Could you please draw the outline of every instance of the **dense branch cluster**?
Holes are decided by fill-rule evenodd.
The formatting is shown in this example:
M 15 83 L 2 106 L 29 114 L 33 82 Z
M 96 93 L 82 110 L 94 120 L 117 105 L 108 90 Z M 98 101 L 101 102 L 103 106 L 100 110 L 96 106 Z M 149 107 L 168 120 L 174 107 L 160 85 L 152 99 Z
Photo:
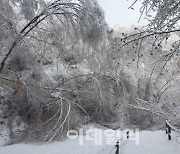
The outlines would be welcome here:
M 149 27 L 157 31 L 159 30 L 163 31 L 167 31 L 171 30 L 175 28 L 178 28 L 178 23 L 180 15 L 179 13 L 180 9 L 180 1 L 178 0 L 144 0 L 142 3 L 142 8 L 141 6 L 140 12 L 143 16 L 143 13 L 150 21 Z M 131 7 L 133 7 L 138 0 L 136 0 Z
M 101 43 L 106 31 L 106 25 L 103 12 L 96 1 L 82 0 L 73 1 L 73 0 L 66 1 L 62 0 L 58 0 L 45 3 L 45 1 L 39 0 L 36 1 L 32 0 L 15 1 L 3 0 L 0 7 L 1 25 L 0 24 L 1 33 L 0 37 L 2 41 L 1 46 L 0 60 L 1 64 L 0 69 L 0 104 L 5 104 L 0 109 L 4 111 L 0 115 L 10 130 L 10 137 L 17 141 L 22 139 L 14 130 L 13 126 L 20 127 L 16 120 L 21 118 L 20 123 L 27 127 L 22 130 L 28 130 L 27 140 L 46 141 L 50 141 L 58 138 L 64 136 L 69 129 L 78 127 L 78 125 L 86 123 L 89 120 L 84 120 L 93 109 L 88 112 L 84 109 L 86 104 L 80 102 L 85 102 L 86 96 L 77 102 L 73 99 L 75 91 L 81 95 L 80 89 L 75 88 L 78 84 L 84 86 L 86 82 L 84 80 L 88 80 L 89 76 L 84 79 L 80 78 L 84 83 L 79 83 L 75 79 L 78 74 L 83 73 L 68 72 L 72 65 L 78 63 L 84 60 L 83 51 L 88 49 L 94 52 L 95 48 L 93 44 Z M 48 73 L 46 71 L 51 69 L 54 66 L 56 71 Z M 93 53 L 89 52 L 87 57 Z M 34 134 L 29 138 L 30 133 Z M 64 82 L 70 85 L 68 87 Z M 81 118 L 80 111 L 83 115 Z

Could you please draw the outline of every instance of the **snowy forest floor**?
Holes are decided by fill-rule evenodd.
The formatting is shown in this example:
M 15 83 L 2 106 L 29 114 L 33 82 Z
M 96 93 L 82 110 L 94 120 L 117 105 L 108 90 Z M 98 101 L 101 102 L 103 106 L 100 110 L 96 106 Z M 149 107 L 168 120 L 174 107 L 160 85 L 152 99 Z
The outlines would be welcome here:
M 115 146 L 115 142 L 118 139 L 114 139 L 110 137 L 107 139 L 108 134 L 111 137 L 113 130 L 106 131 L 105 129 L 95 128 L 91 128 L 91 135 L 87 137 L 88 136 L 82 135 L 79 136 L 75 139 L 67 139 L 61 142 L 55 142 L 47 144 L 40 145 L 30 144 L 17 144 L 5 146 L 1 146 L 0 149 L 0 154 L 115 154 L 116 149 Z M 172 140 L 169 141 L 166 134 L 165 135 L 165 131 L 140 131 L 138 136 L 137 135 L 136 137 L 134 132 L 134 137 L 130 136 L 129 140 L 121 138 L 120 143 L 120 154 L 179 154 L 180 152 L 180 135 L 174 132 L 172 132 Z M 100 135 L 98 138 L 95 133 L 96 131 L 103 135 Z M 102 144 L 98 145 L 97 144 L 102 142 Z M 137 144 L 139 140 L 139 145 L 135 145 Z M 80 143 L 84 143 L 81 146 Z M 122 130 L 121 132 L 119 131 L 123 135 Z M 117 131 L 113 131 L 117 133 L 118 131 Z

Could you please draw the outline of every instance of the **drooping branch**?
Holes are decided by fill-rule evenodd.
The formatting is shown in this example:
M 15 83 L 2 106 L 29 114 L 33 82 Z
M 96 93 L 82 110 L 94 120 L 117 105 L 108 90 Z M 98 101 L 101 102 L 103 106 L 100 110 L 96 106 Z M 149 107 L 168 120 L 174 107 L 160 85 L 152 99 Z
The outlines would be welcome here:
M 77 28 L 76 23 L 80 28 L 81 32 L 79 35 L 89 36 L 86 34 L 89 33 L 90 30 L 94 28 L 93 22 L 95 23 L 99 23 L 94 20 L 94 16 L 92 16 L 94 9 L 93 11 L 93 6 L 94 8 L 96 4 L 90 3 L 88 3 L 88 1 L 80 0 L 77 2 L 69 1 L 71 2 L 64 2 L 61 0 L 57 0 L 53 2 L 45 7 L 44 8 L 42 11 L 26 24 L 22 30 L 20 31 L 18 36 L 15 40 L 10 47 L 10 48 L 5 56 L 2 61 L 0 65 L 0 73 L 1 73 L 5 65 L 6 61 L 11 54 L 12 52 L 19 42 L 21 42 L 23 38 L 27 36 L 32 30 L 49 17 L 51 16 L 55 16 L 59 18 L 61 18 L 65 20 L 76 29 L 74 30 L 78 32 L 80 31 L 75 28 Z M 90 17 L 83 19 L 86 20 L 88 21 L 81 21 L 82 16 L 83 14 Z M 91 27 L 83 28 L 82 25 L 84 22 L 84 27 L 86 26 L 85 23 L 88 22 L 89 22 L 90 25 L 89 26 Z M 102 28 L 98 27 L 100 25 L 96 25 L 98 30 L 98 31 L 102 31 Z M 95 19 L 98 20 L 102 20 L 100 19 Z M 87 1 L 88 4 L 86 4 Z
M 145 31 L 140 33 L 136 33 L 131 35 L 129 35 L 123 38 L 122 40 L 124 43 L 119 47 L 121 48 L 128 45 L 129 44 L 130 44 L 136 41 L 141 40 L 145 38 L 147 38 L 153 36 L 167 34 L 175 33 L 176 32 L 180 32 L 180 29 L 173 29 L 175 30 L 163 31 L 151 31 L 153 32 Z M 164 37 L 163 38 L 164 40 Z

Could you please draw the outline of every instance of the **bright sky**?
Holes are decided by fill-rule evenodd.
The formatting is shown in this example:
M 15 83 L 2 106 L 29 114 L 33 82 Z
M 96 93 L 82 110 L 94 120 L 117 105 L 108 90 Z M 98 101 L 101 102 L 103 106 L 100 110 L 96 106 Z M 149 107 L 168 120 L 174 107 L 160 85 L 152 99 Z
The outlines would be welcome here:
M 136 10 L 128 9 L 128 7 L 136 0 L 97 0 L 102 8 L 105 12 L 106 20 L 110 27 L 114 27 L 115 25 L 119 25 L 124 27 L 128 27 L 132 25 L 146 25 L 144 24 L 148 22 L 145 20 L 141 20 L 138 24 L 138 20 L 140 16 L 140 14 L 139 10 L 141 6 L 142 1 L 138 2 L 135 6 L 134 9 Z

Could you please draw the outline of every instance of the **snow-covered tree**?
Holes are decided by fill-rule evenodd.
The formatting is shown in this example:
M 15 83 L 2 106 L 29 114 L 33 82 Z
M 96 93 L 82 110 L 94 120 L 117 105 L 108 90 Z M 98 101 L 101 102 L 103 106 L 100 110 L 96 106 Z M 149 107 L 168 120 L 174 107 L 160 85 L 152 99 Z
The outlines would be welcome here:
M 57 0 L 53 1 L 33 0 L 3 0 L 0 7 L 1 24 L 0 27 L 1 50 L 0 57 L 0 94 L 2 97 L 1 103 L 5 104 L 2 108 L 1 116 L 7 115 L 7 124 L 10 129 L 11 138 L 17 140 L 22 139 L 22 135 L 18 137 L 13 127 L 17 124 L 16 118 L 21 120 L 18 124 L 25 123 L 29 133 L 26 134 L 27 140 L 43 140 L 50 141 L 64 135 L 70 128 L 75 128 L 82 123 L 87 122 L 86 118 L 89 113 L 84 109 L 85 105 L 75 101 L 72 96 L 75 90 L 80 94 L 80 89 L 76 89 L 78 82 L 76 78 L 80 79 L 84 76 L 87 76 L 80 81 L 84 81 L 90 76 L 82 74 L 78 77 L 79 74 L 70 70 L 69 66 L 77 63 L 86 62 L 87 60 L 98 47 L 98 42 L 102 42 L 106 32 L 106 24 L 103 12 L 96 1 L 82 0 Z M 56 66 L 55 72 L 47 72 Z M 85 113 L 85 118 L 80 116 L 80 112 Z M 86 48 L 86 56 L 81 55 Z M 28 134 L 34 134 L 30 139 Z M 36 135 L 41 135 L 42 138 L 37 137 Z M 56 72 L 56 78 L 54 75 Z

